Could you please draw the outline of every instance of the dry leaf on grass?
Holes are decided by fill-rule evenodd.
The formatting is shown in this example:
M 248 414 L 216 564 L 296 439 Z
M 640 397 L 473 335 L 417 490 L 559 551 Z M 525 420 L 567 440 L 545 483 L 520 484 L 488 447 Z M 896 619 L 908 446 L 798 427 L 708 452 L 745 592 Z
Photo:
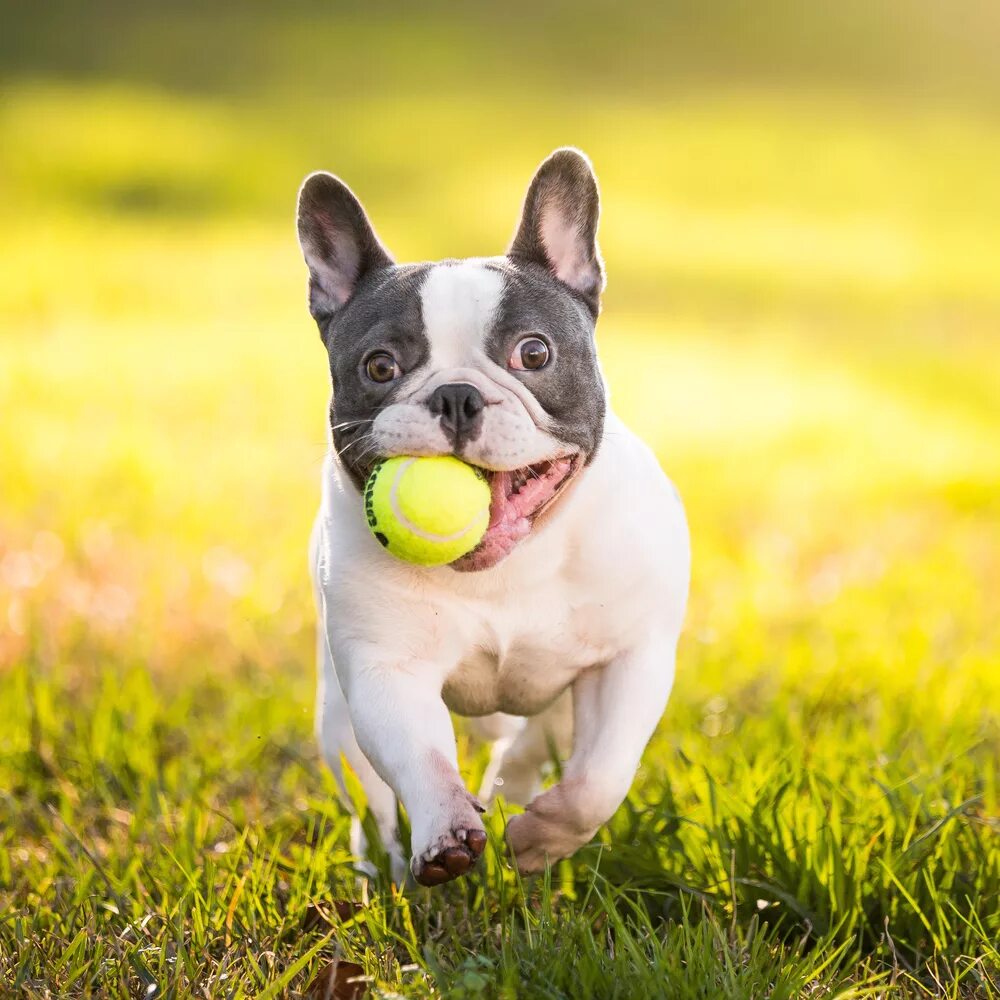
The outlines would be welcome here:
M 341 960 L 337 960 L 324 966 L 306 990 L 307 1000 L 359 1000 L 367 990 L 367 982 L 364 977 L 364 970 L 358 963 Z

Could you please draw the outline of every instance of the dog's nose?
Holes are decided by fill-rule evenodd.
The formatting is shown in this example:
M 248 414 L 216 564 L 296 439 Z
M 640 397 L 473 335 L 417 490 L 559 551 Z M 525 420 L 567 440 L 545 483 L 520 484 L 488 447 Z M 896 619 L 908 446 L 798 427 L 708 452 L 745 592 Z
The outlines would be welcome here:
M 476 387 L 468 383 L 448 383 L 440 386 L 432 393 L 427 404 L 432 414 L 439 416 L 441 426 L 457 450 L 465 442 L 475 438 L 481 430 L 485 403 L 482 395 Z

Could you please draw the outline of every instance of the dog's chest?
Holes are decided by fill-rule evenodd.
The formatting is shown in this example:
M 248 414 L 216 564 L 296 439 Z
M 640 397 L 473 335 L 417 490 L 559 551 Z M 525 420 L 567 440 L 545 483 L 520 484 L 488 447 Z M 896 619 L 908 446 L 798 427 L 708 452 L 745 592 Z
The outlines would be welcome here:
M 460 714 L 478 716 L 498 711 L 518 715 L 534 715 L 542 710 L 570 685 L 580 671 L 606 661 L 614 652 L 613 628 L 606 621 L 605 609 L 599 605 L 585 603 L 572 607 L 564 599 L 538 604 L 531 608 L 518 608 L 487 623 L 481 641 L 467 650 L 445 680 L 443 696 L 448 707 Z

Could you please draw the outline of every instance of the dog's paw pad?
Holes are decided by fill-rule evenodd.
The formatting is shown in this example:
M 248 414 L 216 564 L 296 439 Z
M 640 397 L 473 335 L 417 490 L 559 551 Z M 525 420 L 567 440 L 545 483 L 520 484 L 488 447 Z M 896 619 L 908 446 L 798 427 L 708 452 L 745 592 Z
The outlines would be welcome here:
M 414 858 L 413 869 L 414 877 L 419 884 L 427 886 L 436 886 L 464 875 L 472 868 L 484 850 L 487 838 L 484 830 L 456 830 L 451 835 L 441 838 L 438 846 L 426 852 L 418 858 Z

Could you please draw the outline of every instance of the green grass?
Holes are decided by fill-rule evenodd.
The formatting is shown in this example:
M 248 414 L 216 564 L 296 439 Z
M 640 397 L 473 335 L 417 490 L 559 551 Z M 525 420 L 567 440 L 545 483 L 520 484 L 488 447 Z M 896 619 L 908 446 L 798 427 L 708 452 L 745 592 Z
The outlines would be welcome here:
M 360 893 L 346 848 L 347 821 L 314 754 L 304 707 L 309 695 L 303 667 L 289 683 L 257 669 L 154 685 L 145 669 L 103 669 L 91 680 L 18 668 L 5 677 L 6 730 L 0 871 L 6 905 L 0 936 L 7 987 L 32 995 L 128 996 L 155 983 L 161 995 L 259 996 L 267 989 L 301 989 L 324 958 L 336 953 L 359 962 L 380 988 L 410 995 L 482 996 L 745 997 L 848 996 L 869 984 L 897 995 L 997 996 L 1000 858 L 996 804 L 996 721 L 985 708 L 997 692 L 965 690 L 944 668 L 924 676 L 937 692 L 901 707 L 877 681 L 817 689 L 812 680 L 765 682 L 763 664 L 749 664 L 751 679 L 708 698 L 691 676 L 715 660 L 689 643 L 686 678 L 629 800 L 597 842 L 544 879 L 521 884 L 505 862 L 500 817 L 492 817 L 493 843 L 481 872 L 457 886 L 399 894 L 384 881 Z M 767 655 L 776 659 L 824 639 L 808 624 L 792 630 Z M 337 917 L 337 900 L 365 903 L 345 921 Z M 472 756 L 470 781 L 483 762 Z
M 998 242 L 1000 126 L 989 105 L 998 83 L 986 8 L 944 33 L 932 7 L 857 29 L 861 6 L 839 7 L 809 32 L 776 0 L 773 32 L 712 6 L 703 19 L 681 4 L 648 28 L 617 18 L 590 75 L 576 56 L 605 37 L 600 18 L 569 31 L 557 13 L 523 43 L 536 71 L 508 76 L 512 36 L 487 21 L 452 25 L 438 9 L 417 27 L 374 15 L 205 17 L 125 8 L 67 31 L 68 7 L 16 19 L 0 47 L 0 538 L 0 996 L 298 996 L 333 957 L 359 962 L 380 995 L 467 997 L 1000 997 L 1000 410 Z M 496 252 L 510 234 L 529 171 L 550 148 L 568 141 L 590 151 L 603 183 L 602 244 L 611 280 L 598 336 L 616 409 L 655 449 L 685 497 L 694 539 L 694 582 L 676 690 L 627 801 L 594 843 L 541 879 L 520 882 L 505 859 L 500 813 L 489 816 L 492 844 L 474 876 L 436 891 L 358 882 L 348 850 L 348 818 L 312 742 L 312 615 L 304 554 L 323 450 L 326 375 L 290 224 L 295 187 L 307 170 L 328 166 L 352 182 L 400 259 Z M 472 786 L 486 761 L 461 733 L 459 758 Z

